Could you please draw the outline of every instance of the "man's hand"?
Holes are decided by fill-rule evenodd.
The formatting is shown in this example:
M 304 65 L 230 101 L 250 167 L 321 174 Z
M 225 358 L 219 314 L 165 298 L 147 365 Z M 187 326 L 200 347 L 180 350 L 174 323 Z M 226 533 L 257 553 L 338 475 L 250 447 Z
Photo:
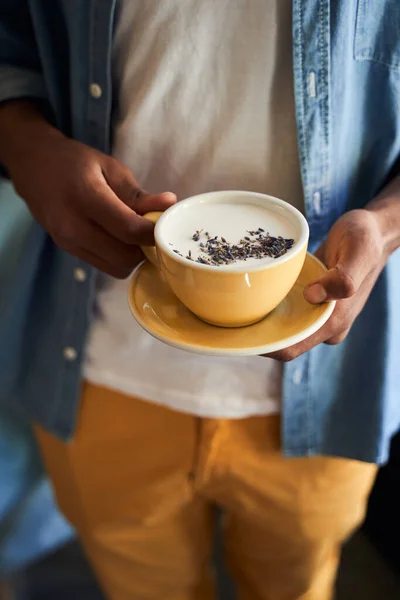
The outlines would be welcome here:
M 364 306 L 380 273 L 384 267 L 390 253 L 389 244 L 383 231 L 383 220 L 381 214 L 374 210 L 355 210 L 345 214 L 335 223 L 326 239 L 316 254 L 329 270 L 306 288 L 304 294 L 306 299 L 313 305 L 332 300 L 338 301 L 330 319 L 317 333 L 302 342 L 284 350 L 267 355 L 284 362 L 292 360 L 322 342 L 329 344 L 337 344 L 345 339 L 352 325 Z
M 17 191 L 26 202 L 34 217 L 50 235 L 56 244 L 65 250 L 99 269 L 118 278 L 126 278 L 142 258 L 139 245 L 152 245 L 154 225 L 141 216 L 150 211 L 164 210 L 176 201 L 175 195 L 171 193 L 152 195 L 140 189 L 131 171 L 118 161 L 81 143 L 67 138 L 48 124 L 29 106 L 20 103 L 5 108 L 8 112 L 0 115 L 0 132 L 4 132 L 3 140 L 7 140 L 3 158 Z M 14 119 L 14 127 L 8 123 Z
M 154 224 L 140 216 L 152 210 L 164 210 L 176 201 L 175 195 L 170 193 L 151 195 L 139 188 L 131 171 L 120 162 L 85 145 L 61 136 L 41 139 L 34 151 L 11 164 L 10 174 L 17 191 L 26 202 L 34 217 L 50 235 L 58 246 L 104 272 L 118 278 L 126 278 L 142 258 L 139 245 L 152 245 Z

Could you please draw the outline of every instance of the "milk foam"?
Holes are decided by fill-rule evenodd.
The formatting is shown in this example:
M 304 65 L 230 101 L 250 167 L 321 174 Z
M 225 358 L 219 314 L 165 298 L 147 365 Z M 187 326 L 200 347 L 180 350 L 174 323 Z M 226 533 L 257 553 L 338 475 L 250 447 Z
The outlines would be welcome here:
M 187 205 L 173 211 L 170 217 L 162 225 L 162 239 L 171 248 L 179 251 L 185 257 L 190 251 L 191 257 L 195 260 L 202 255 L 198 242 L 193 240 L 193 234 L 197 231 L 202 231 L 201 241 L 206 242 L 205 233 L 208 232 L 211 237 L 217 236 L 225 238 L 229 244 L 237 244 L 251 231 L 262 228 L 272 236 L 290 238 L 297 240 L 299 233 L 294 222 L 279 212 L 267 209 L 255 204 L 206 203 L 202 204 Z M 276 259 L 269 257 L 264 257 L 260 259 L 254 258 L 247 259 L 245 264 L 249 266 L 270 263 Z M 238 261 L 228 265 L 224 265 L 219 268 L 228 269 L 237 268 L 242 262 Z

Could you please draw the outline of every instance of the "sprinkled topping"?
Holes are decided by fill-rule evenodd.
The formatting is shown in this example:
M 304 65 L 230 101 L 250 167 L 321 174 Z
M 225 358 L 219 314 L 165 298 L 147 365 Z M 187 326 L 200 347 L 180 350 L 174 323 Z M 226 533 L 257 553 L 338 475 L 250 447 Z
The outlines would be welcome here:
M 196 231 L 192 236 L 192 240 L 199 243 L 199 248 L 200 254 L 195 260 L 192 256 L 192 252 L 189 250 L 185 258 L 192 261 L 194 260 L 199 263 L 214 266 L 219 266 L 228 265 L 236 262 L 245 261 L 249 259 L 278 258 L 282 256 L 294 246 L 294 239 L 290 238 L 283 238 L 282 236 L 274 237 L 260 227 L 257 230 L 247 231 L 248 235 L 241 239 L 239 243 L 235 244 L 231 244 L 223 237 L 216 236 L 211 237 L 209 232 Z M 172 250 L 178 255 L 183 256 L 177 249 Z
M 200 237 L 202 233 L 202 229 L 201 231 L 196 231 L 193 235 L 192 237 L 193 241 L 197 241 L 196 242 L 200 240 Z

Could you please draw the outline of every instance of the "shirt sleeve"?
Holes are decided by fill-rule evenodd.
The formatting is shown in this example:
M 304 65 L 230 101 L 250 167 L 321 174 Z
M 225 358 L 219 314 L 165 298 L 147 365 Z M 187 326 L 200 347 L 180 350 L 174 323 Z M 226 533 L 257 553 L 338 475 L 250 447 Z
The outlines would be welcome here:
M 32 14 L 27 0 L 1 0 L 0 5 L 0 102 L 27 97 L 46 99 L 46 89 L 41 69 L 41 64 L 32 21 Z
M 46 99 L 46 89 L 42 78 L 40 74 L 25 68 L 13 66 L 13 65 L 0 64 L 0 103 L 12 100 L 26 98 Z
M 32 15 L 27 0 L 0 0 L 0 103 L 23 98 L 31 98 L 37 101 L 46 101 L 47 97 L 46 88 L 41 70 L 41 64 L 32 21 Z M 4 168 L 0 163 L 0 177 L 8 177 Z

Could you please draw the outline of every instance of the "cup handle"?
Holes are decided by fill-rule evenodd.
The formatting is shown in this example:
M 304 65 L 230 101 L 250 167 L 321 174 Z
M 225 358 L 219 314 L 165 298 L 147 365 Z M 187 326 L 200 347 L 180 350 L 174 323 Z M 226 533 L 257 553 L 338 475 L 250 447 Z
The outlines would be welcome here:
M 155 246 L 142 246 L 141 249 L 148 261 L 156 267 L 159 268 L 159 263 Z M 163 213 L 160 211 L 154 211 L 145 214 L 143 217 L 156 224 L 159 219 Z

